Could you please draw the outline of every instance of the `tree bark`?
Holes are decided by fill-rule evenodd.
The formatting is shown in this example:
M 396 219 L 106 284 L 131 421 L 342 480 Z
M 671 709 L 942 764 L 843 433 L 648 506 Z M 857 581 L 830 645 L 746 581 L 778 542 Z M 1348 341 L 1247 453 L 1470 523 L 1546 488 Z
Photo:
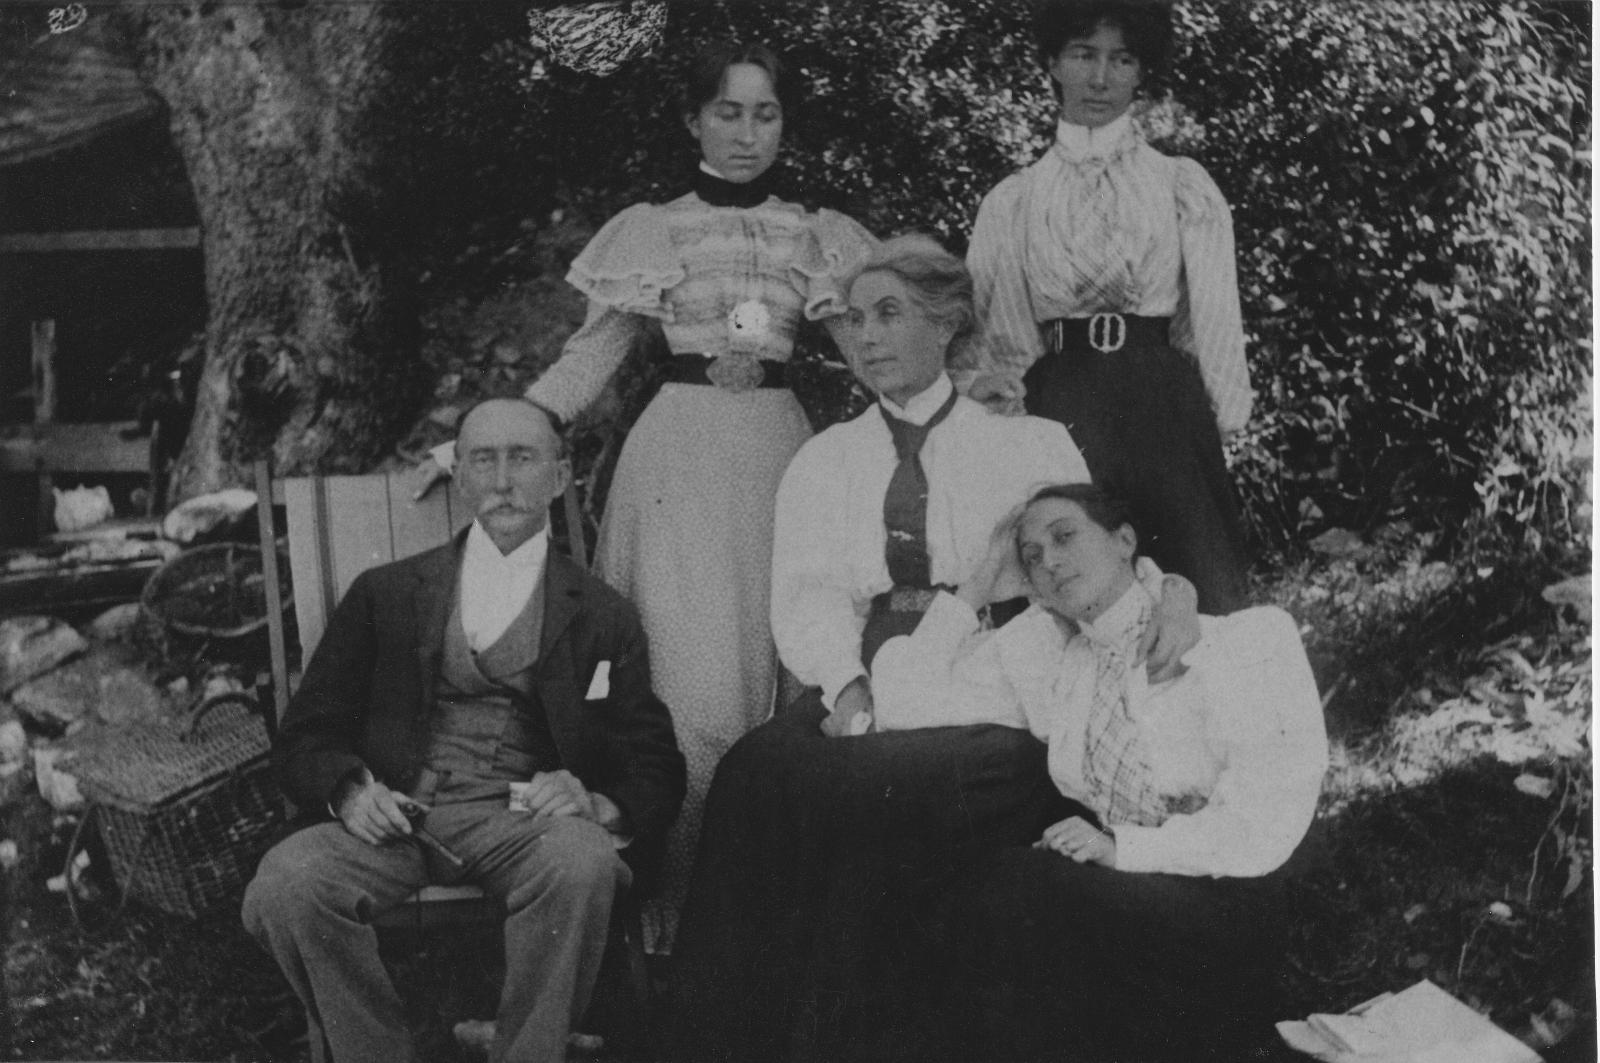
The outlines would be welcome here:
M 278 472 L 364 471 L 377 462 L 415 412 L 424 382 L 417 351 L 415 307 L 396 250 L 403 246 L 404 221 L 385 180 L 396 128 L 383 112 L 384 97 L 403 65 L 395 56 L 413 5 L 354 3 L 312 5 L 205 3 L 129 8 L 140 71 L 170 108 L 173 135 L 186 161 L 200 216 L 208 305 L 206 352 L 193 424 L 173 480 L 177 500 L 244 481 L 243 464 L 269 450 Z

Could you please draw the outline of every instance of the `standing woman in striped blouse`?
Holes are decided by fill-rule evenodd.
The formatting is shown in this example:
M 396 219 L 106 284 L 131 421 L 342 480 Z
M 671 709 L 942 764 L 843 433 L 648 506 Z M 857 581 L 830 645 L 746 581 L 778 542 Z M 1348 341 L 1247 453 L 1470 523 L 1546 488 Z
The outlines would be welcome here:
M 1095 482 L 1130 501 L 1147 553 L 1165 570 L 1186 576 L 1196 585 L 1201 613 L 1222 615 L 1245 606 L 1247 558 L 1240 518 L 1222 452 L 1222 438 L 1245 427 L 1253 400 L 1244 353 L 1230 210 L 1218 188 L 1199 163 L 1151 149 L 1130 122 L 1132 102 L 1164 69 L 1172 39 L 1171 13 L 1165 0 L 1041 0 L 1035 11 L 1036 48 L 1062 109 L 1055 142 L 1039 161 L 1006 179 L 986 196 L 979 211 L 967 259 L 988 341 L 985 366 L 971 386 L 972 398 L 1063 422 L 1082 451 Z
M 647 946 L 654 952 L 669 952 L 695 852 L 704 797 L 721 754 L 771 714 L 777 660 L 769 621 L 775 493 L 785 468 L 812 431 L 785 373 L 802 320 L 835 329 L 847 308 L 843 283 L 877 244 L 853 219 L 826 209 L 812 211 L 777 197 L 772 169 L 801 87 L 793 70 L 764 45 L 721 42 L 708 45 L 690 62 L 679 111 L 701 154 L 690 191 L 668 203 L 632 205 L 606 223 L 574 261 L 566 279 L 589 299 L 588 318 L 525 397 L 567 421 L 593 403 L 642 333 L 659 330 L 672 353 L 667 380 L 628 433 L 613 477 L 595 554 L 596 573 L 638 605 L 649 646 L 654 691 L 668 704 L 688 769 L 688 794 L 667 843 L 659 898 L 646 909 Z M 433 451 L 440 465 L 450 456 L 448 444 Z

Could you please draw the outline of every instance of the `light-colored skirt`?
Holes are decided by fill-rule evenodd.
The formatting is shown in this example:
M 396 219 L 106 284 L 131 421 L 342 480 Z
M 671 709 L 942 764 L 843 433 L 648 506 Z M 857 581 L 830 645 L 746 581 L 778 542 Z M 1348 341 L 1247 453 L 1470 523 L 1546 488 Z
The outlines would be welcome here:
M 713 386 L 665 383 L 628 435 L 614 475 L 596 553 L 596 573 L 637 604 L 648 639 L 654 690 L 670 709 L 688 772 L 687 797 L 667 845 L 659 903 L 647 909 L 647 943 L 653 951 L 668 951 L 694 857 L 705 796 L 718 761 L 734 742 L 770 716 L 776 671 L 769 610 L 774 509 L 777 486 L 791 458 L 812 432 L 791 390 L 766 388 L 735 394 Z

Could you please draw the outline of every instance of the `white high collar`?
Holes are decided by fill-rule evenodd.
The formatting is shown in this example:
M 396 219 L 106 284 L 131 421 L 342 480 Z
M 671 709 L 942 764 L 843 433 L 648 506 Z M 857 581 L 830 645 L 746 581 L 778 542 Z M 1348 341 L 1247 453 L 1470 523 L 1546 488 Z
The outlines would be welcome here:
M 1093 128 L 1060 120 L 1057 127 L 1056 144 L 1070 161 L 1078 162 L 1090 159 L 1107 158 L 1114 154 L 1127 138 L 1136 135 L 1132 129 L 1131 113 L 1125 112 L 1116 119 L 1102 126 Z
M 919 426 L 927 423 L 942 406 L 954 389 L 948 374 L 942 372 L 937 380 L 925 390 L 909 399 L 903 408 L 884 395 L 880 395 L 880 401 L 886 410 L 897 419 Z

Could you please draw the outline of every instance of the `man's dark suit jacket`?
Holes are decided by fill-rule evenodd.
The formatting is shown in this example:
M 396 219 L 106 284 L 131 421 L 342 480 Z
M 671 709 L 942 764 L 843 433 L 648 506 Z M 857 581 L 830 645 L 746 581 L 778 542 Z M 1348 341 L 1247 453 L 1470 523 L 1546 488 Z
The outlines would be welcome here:
M 448 545 L 362 573 L 336 608 L 284 718 L 273 748 L 274 765 L 285 792 L 301 810 L 323 814 L 339 782 L 363 764 L 389 788 L 409 792 L 418 779 L 429 740 L 432 695 L 459 570 L 464 533 Z M 552 549 L 545 570 L 545 612 L 534 682 L 563 766 L 592 790 L 611 798 L 625 815 L 635 841 L 622 851 L 636 872 L 636 888 L 646 887 L 685 792 L 685 766 L 666 706 L 651 691 L 646 642 L 635 608 L 626 599 Z M 610 662 L 608 696 L 587 701 L 585 697 L 600 662 Z

